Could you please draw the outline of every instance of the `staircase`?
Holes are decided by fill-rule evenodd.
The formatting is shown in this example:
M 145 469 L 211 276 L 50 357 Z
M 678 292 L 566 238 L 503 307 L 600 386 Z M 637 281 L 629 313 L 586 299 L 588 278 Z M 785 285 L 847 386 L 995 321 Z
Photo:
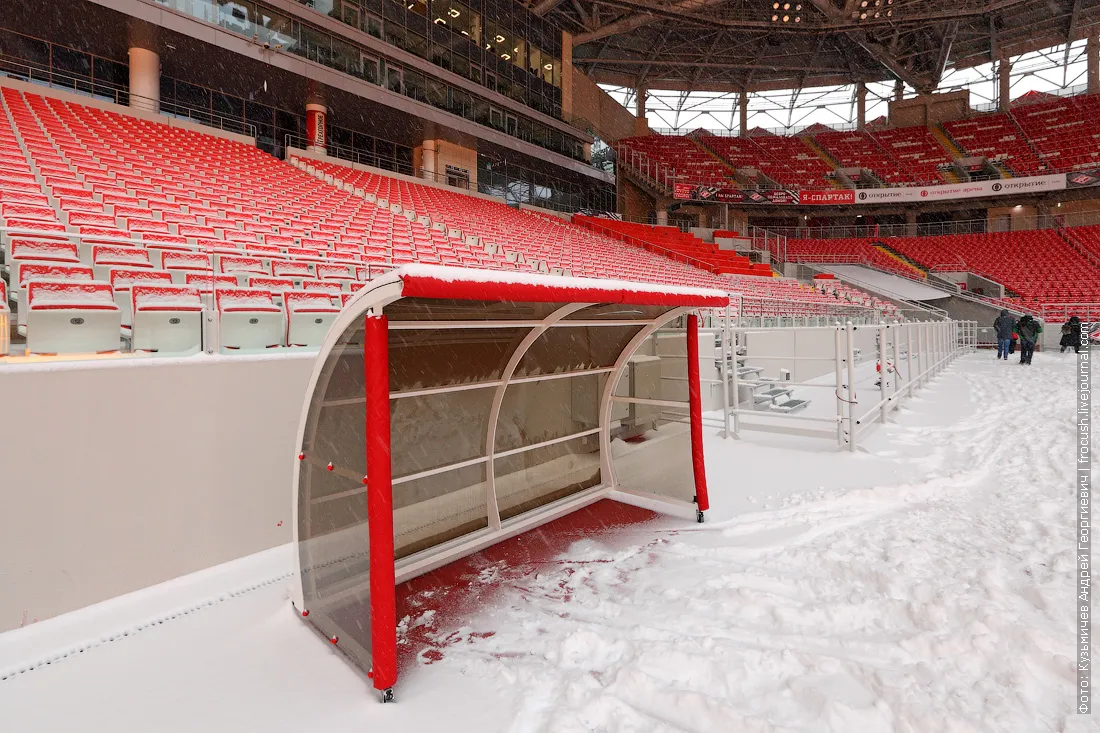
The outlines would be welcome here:
M 840 163 L 814 140 L 811 136 L 803 136 L 799 137 L 802 143 L 828 164 L 834 170 L 834 176 L 830 181 L 834 188 L 842 189 L 847 188 L 839 179 L 835 174 L 840 167 Z
M 736 175 L 737 169 L 721 155 L 704 142 L 701 135 L 690 134 L 686 137 L 691 140 L 698 147 L 722 165 L 722 166 L 730 171 L 732 176 Z
M 673 197 L 673 189 L 664 183 L 653 178 L 632 164 L 632 161 L 640 160 L 639 154 L 624 154 L 622 149 L 616 148 L 616 172 L 624 175 L 649 195 L 657 199 Z
M 952 159 L 959 159 L 968 157 L 965 151 L 958 147 L 941 126 L 937 124 L 929 129 L 932 134 L 949 154 Z
M 900 253 L 881 242 L 875 242 L 872 246 L 883 254 L 892 258 L 902 265 L 905 266 L 917 276 L 926 279 L 927 277 L 927 270 L 908 257 Z

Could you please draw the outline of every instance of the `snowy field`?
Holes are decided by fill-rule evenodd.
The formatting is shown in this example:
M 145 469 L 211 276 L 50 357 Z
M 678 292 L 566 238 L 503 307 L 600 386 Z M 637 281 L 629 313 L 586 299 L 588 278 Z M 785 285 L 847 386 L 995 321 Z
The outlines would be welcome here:
M 285 547 L 0 636 L 0 675 L 16 671 L 0 683 L 0 731 L 265 731 L 509 733 L 640 732 L 1035 733 L 1047 731 L 1100 731 L 1100 719 L 1074 716 L 1073 502 L 1074 356 L 1040 353 L 1031 368 L 995 361 L 988 351 L 959 360 L 865 442 L 866 453 L 844 454 L 822 441 L 816 449 L 792 449 L 772 434 L 737 442 L 708 434 L 707 459 L 713 509 L 705 526 L 671 518 L 575 543 L 558 563 L 540 566 L 520 582 L 511 581 L 460 629 L 431 629 L 432 617 L 407 620 L 437 634 L 438 651 L 402 675 L 395 705 L 380 705 L 367 683 L 291 613 L 285 590 L 291 554 Z

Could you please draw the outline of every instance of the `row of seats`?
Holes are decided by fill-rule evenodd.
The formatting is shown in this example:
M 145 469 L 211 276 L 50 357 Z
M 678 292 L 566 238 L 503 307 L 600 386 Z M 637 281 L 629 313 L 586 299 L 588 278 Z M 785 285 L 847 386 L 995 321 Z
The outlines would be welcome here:
M 753 264 L 750 259 L 731 250 L 721 250 L 716 244 L 706 242 L 695 235 L 670 226 L 653 226 L 577 214 L 572 217 L 572 221 L 597 232 L 608 233 L 628 243 L 665 254 L 675 259 L 683 259 L 701 268 L 717 273 L 772 277 L 774 273 L 768 264 Z

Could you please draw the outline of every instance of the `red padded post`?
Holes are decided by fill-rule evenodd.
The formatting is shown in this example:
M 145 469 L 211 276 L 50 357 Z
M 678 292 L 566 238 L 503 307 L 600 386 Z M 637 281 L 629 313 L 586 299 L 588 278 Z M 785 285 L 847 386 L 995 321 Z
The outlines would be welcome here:
M 366 415 L 367 500 L 370 564 L 371 651 L 373 684 L 376 689 L 384 690 L 393 687 L 397 676 L 395 563 L 393 527 L 390 403 L 388 352 L 388 319 L 384 316 L 369 315 L 365 318 L 364 353 Z
M 706 482 L 703 446 L 702 417 L 698 323 L 698 315 L 689 314 L 687 324 L 687 344 L 690 438 L 697 507 L 700 512 L 709 510 L 709 500 Z

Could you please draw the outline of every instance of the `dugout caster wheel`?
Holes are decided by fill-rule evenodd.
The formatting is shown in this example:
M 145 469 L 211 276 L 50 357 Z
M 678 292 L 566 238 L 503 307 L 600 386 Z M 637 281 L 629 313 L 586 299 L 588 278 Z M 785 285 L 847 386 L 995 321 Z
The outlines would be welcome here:
M 704 515 L 703 511 L 699 510 L 697 510 L 696 514 L 696 518 L 698 523 L 704 523 Z
M 394 702 L 394 692 L 392 687 L 381 691 L 380 695 L 382 703 L 389 703 Z

